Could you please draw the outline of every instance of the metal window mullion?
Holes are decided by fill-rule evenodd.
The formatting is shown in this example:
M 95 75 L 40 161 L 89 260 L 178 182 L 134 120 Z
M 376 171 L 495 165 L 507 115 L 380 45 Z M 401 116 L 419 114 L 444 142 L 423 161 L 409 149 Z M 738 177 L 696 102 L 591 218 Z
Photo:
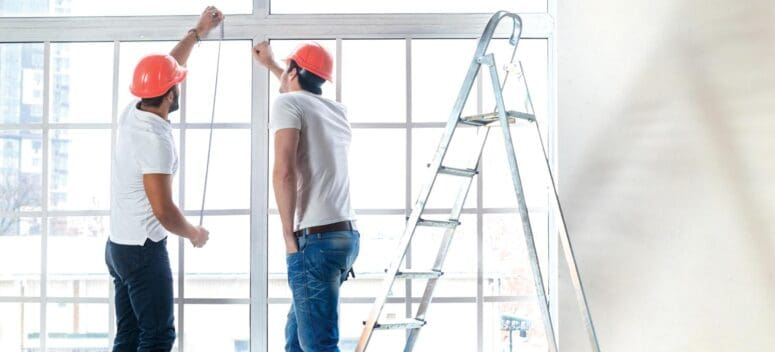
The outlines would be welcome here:
M 49 123 L 48 127 L 52 129 L 108 129 L 112 128 L 112 123 Z
M 45 216 L 52 217 L 67 217 L 106 216 L 110 216 L 110 210 L 48 210 Z M 250 209 L 211 209 L 205 210 L 204 214 L 210 216 L 246 215 L 250 214 Z M 21 212 L 0 212 L 0 217 L 14 218 L 29 217 L 39 217 L 43 216 L 43 211 L 23 211 Z M 190 216 L 199 216 L 199 210 L 185 210 L 183 215 Z
M 247 129 L 251 128 L 251 123 L 245 123 L 235 122 L 231 123 L 227 122 L 222 122 L 220 123 L 215 123 L 211 126 L 216 129 Z M 210 123 L 185 123 L 181 122 L 179 123 L 172 123 L 170 127 L 175 128 L 198 129 L 210 129 Z
M 203 215 L 208 216 L 223 216 L 250 215 L 250 209 L 212 209 L 204 211 Z M 197 210 L 183 210 L 183 214 L 186 216 L 199 216 L 201 211 Z
M 46 212 L 46 216 L 51 217 L 63 217 L 110 216 L 110 210 L 50 210 Z M 407 208 L 362 208 L 354 210 L 361 215 L 406 215 Z M 468 214 L 475 214 L 478 212 L 485 214 L 511 214 L 517 212 L 516 208 L 498 207 L 484 208 L 478 209 L 474 207 L 472 208 L 464 208 L 461 213 Z M 210 209 L 204 211 L 204 215 L 209 216 L 239 216 L 250 215 L 251 209 Z M 23 211 L 21 212 L 0 212 L 0 217 L 11 218 L 36 217 L 43 217 L 43 211 Z M 449 213 L 450 208 L 428 208 L 423 212 L 426 214 L 435 215 Z M 528 209 L 530 213 L 541 213 L 550 210 L 546 207 L 532 207 Z M 187 216 L 199 216 L 199 210 L 186 210 L 182 212 Z M 279 214 L 277 209 L 268 209 L 268 215 L 277 215 Z
M 477 196 L 476 201 L 476 229 L 477 243 L 476 247 L 477 267 L 476 281 L 477 283 L 477 299 L 476 303 L 477 325 L 477 348 L 479 352 L 483 352 L 484 348 L 484 286 L 484 265 L 483 242 L 484 238 L 483 233 L 483 176 L 482 171 L 483 162 L 479 159 L 479 172 L 476 183 Z M 482 80 L 483 74 L 480 69 L 476 82 L 477 99 L 476 101 L 478 114 L 483 113 L 483 89 Z M 484 129 L 480 129 L 477 133 L 485 133 Z M 484 157 L 480 154 L 480 159 Z
M 412 211 L 412 154 L 413 149 L 412 128 L 412 115 L 413 111 L 412 106 L 412 38 L 408 36 L 405 40 L 405 91 L 406 127 L 405 166 L 406 170 L 405 205 L 405 215 L 407 218 Z M 412 317 L 412 280 L 405 280 L 405 313 L 407 318 Z M 412 264 L 412 242 L 407 247 L 405 258 L 406 268 L 411 270 Z M 407 331 L 405 336 L 409 337 L 410 331 Z
M 175 298 L 174 303 L 182 305 L 184 304 L 187 305 L 193 304 L 202 305 L 243 305 L 250 304 L 250 298 Z
M 48 126 L 50 114 L 50 89 L 51 85 L 50 78 L 51 43 L 47 41 L 44 44 L 44 69 L 43 98 L 42 135 L 42 164 L 41 207 L 42 211 L 41 238 L 41 272 L 40 295 L 40 350 L 46 352 L 47 320 L 47 265 L 48 219 L 47 215 L 48 207 L 48 188 L 49 150 L 50 146 L 49 139 L 49 135 L 50 131 Z
M 9 130 L 38 130 L 43 128 L 43 123 L 12 123 L 10 124 L 0 124 L 0 131 Z
M 112 104 L 111 126 L 111 156 L 115 152 L 117 133 L 118 95 L 119 97 L 118 87 L 120 56 L 120 42 L 116 41 L 114 42 L 113 79 Z M 115 289 L 114 285 L 109 284 L 108 314 L 109 318 L 109 345 L 112 346 L 115 338 Z M 111 177 L 109 184 L 112 190 L 113 175 L 112 158 L 111 159 L 111 169 L 110 173 Z M 109 192 L 111 204 L 113 195 L 112 191 Z
M 253 61 L 252 70 L 252 89 L 254 93 L 251 108 L 251 201 L 250 224 L 250 246 L 251 250 L 250 271 L 250 351 L 255 352 L 268 352 L 268 263 L 266 259 L 268 255 L 268 199 L 268 176 L 269 162 L 268 151 L 269 81 L 270 77 L 268 71 L 260 67 L 257 63 Z M 267 37 L 259 37 L 254 40 L 253 45 L 268 38 Z M 256 0 L 256 4 L 265 3 L 269 0 Z M 266 5 L 262 11 L 267 10 Z
M 352 129 L 388 129 L 403 128 L 407 128 L 408 124 L 406 123 L 399 123 L 391 122 L 393 123 L 373 122 L 353 122 L 350 124 Z
M 335 86 L 335 100 L 340 103 L 342 102 L 342 42 L 342 38 L 338 36 L 335 40 L 336 46 L 336 51 L 335 78 L 334 82 Z
M 36 296 L 0 296 L 0 303 L 18 303 L 22 304 L 26 303 L 30 303 L 41 304 L 41 298 Z
M 253 0 L 253 16 L 259 18 L 265 18 L 269 15 L 270 7 L 270 0 Z
M 558 140 L 557 92 L 557 44 L 555 36 L 552 32 L 548 39 L 548 95 L 547 135 L 547 152 L 557 187 L 559 192 L 558 162 L 556 153 Z M 550 314 L 553 322 L 555 322 L 555 332 L 559 349 L 561 333 L 559 323 L 559 249 L 558 239 L 559 231 L 556 215 L 548 209 L 551 196 L 547 189 L 547 209 L 549 225 L 548 232 L 548 278 L 549 282 L 547 286 L 549 293 L 548 297 Z M 549 10 L 552 15 L 556 14 L 556 0 L 549 0 Z
M 241 305 L 250 304 L 251 299 L 247 298 L 175 298 L 174 303 L 178 304 L 182 303 L 200 305 Z M 110 299 L 102 297 L 47 297 L 48 303 L 63 304 L 108 304 Z M 483 301 L 487 303 L 494 302 L 520 302 L 524 301 L 533 302 L 534 296 L 530 295 L 520 296 L 484 296 Z M 433 298 L 434 303 L 474 303 L 477 298 L 469 296 L 445 296 Z M 4 297 L 0 296 L 0 303 L 40 303 L 40 297 L 18 296 L 8 296 Z M 346 304 L 369 304 L 374 302 L 375 297 L 358 296 L 360 297 L 341 297 L 341 303 Z M 267 298 L 267 304 L 287 304 L 291 302 L 289 297 Z M 406 302 L 406 297 L 392 297 L 388 299 L 387 303 L 396 303 L 400 304 Z M 422 297 L 412 297 L 410 302 L 415 303 L 421 302 Z
M 273 38 L 298 38 L 341 37 L 346 39 L 383 38 L 404 38 L 408 35 L 418 38 L 437 38 L 478 37 L 481 33 L 482 24 L 488 20 L 491 14 L 324 14 L 320 15 L 308 14 L 267 15 L 257 13 L 252 15 L 238 14 L 228 15 L 225 40 L 250 40 L 258 33 Z M 179 38 L 181 28 L 187 28 L 196 20 L 196 16 L 186 15 L 170 16 L 112 16 L 0 18 L 0 39 L 11 42 L 39 42 L 44 39 L 54 41 L 86 41 L 175 40 Z M 546 38 L 554 26 L 554 19 L 547 13 L 521 13 L 525 29 L 523 38 Z M 497 36 L 508 36 L 508 27 L 498 30 Z
M 180 136 L 178 156 L 179 154 L 179 171 L 178 175 L 179 195 L 179 209 L 185 209 L 185 187 L 186 165 L 187 156 L 185 152 L 186 144 L 186 124 L 187 102 L 187 82 L 183 81 L 181 85 L 180 122 L 180 126 L 179 130 Z M 184 298 L 185 282 L 185 269 L 184 265 L 185 253 L 185 238 L 178 236 L 178 299 Z M 178 313 L 178 327 L 177 331 L 178 337 L 178 352 L 185 352 L 184 341 L 185 337 L 184 316 L 184 302 L 180 302 L 177 307 Z

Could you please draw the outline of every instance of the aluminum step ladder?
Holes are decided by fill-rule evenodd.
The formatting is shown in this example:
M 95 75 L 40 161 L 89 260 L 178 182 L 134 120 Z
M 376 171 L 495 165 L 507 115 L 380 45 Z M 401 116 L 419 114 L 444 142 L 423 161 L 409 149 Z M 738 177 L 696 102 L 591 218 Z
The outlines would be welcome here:
M 443 274 L 442 268 L 451 244 L 455 230 L 459 226 L 462 209 L 474 177 L 478 174 L 482 152 L 491 128 L 500 129 L 503 134 L 507 156 L 535 285 L 538 302 L 546 331 L 550 351 L 558 352 L 556 336 L 549 311 L 549 305 L 533 236 L 509 124 L 521 120 L 534 124 L 546 161 L 546 166 L 553 190 L 552 202 L 561 222 L 558 228 L 566 260 L 593 351 L 600 352 L 596 334 L 584 291 L 577 268 L 550 165 L 535 116 L 521 63 L 515 62 L 516 50 L 522 30 L 522 21 L 518 15 L 500 10 L 492 16 L 484 30 L 451 113 L 439 146 L 429 167 L 434 171 L 420 190 L 418 198 L 406 224 L 405 230 L 399 242 L 396 253 L 388 269 L 380 292 L 375 301 L 355 351 L 365 352 L 375 330 L 404 329 L 408 331 L 404 351 L 412 351 L 422 328 L 426 323 L 426 316 L 436 285 Z M 394 282 L 398 278 L 427 280 L 423 296 L 414 318 L 391 320 L 379 319 Z M 425 271 L 401 269 L 417 227 L 427 226 L 445 229 L 433 267 Z M 463 178 L 450 213 L 447 220 L 435 220 L 424 217 L 425 208 L 439 174 Z M 447 167 L 443 163 L 456 129 L 462 125 L 477 126 L 479 130 L 470 168 Z M 495 112 L 470 116 L 462 116 L 463 109 L 480 70 L 483 66 L 490 75 L 496 105 Z M 500 81 L 494 55 L 486 51 L 500 21 L 509 17 L 513 23 L 509 42 L 514 48 L 511 60 L 505 67 L 506 73 L 503 82 Z M 518 74 L 524 85 L 525 98 L 530 112 L 522 112 L 507 110 L 504 103 L 503 90 L 510 74 Z

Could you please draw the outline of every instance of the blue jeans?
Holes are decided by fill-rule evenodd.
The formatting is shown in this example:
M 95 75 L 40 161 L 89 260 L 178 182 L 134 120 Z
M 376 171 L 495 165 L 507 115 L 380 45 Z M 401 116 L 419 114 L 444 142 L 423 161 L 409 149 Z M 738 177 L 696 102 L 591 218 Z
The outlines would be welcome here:
M 171 350 L 176 336 L 174 325 L 173 307 L 173 281 L 165 239 L 159 242 L 147 240 L 143 246 L 120 245 L 109 241 L 106 245 L 105 259 L 110 273 L 114 280 L 115 292 L 115 310 L 117 322 L 117 329 L 112 352 L 153 352 L 160 351 L 167 352 Z
M 289 285 L 292 291 L 292 303 L 285 330 L 286 338 L 285 350 L 289 352 L 338 352 L 339 331 L 338 326 L 339 288 L 346 279 L 359 252 L 359 242 L 360 234 L 356 231 L 337 231 L 299 237 L 299 251 L 288 255 L 287 260 Z

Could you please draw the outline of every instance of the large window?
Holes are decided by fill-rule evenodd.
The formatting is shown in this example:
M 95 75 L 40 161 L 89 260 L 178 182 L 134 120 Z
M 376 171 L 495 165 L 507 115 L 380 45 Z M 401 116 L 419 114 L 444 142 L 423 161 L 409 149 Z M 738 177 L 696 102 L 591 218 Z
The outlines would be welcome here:
M 346 104 L 353 129 L 351 164 L 352 196 L 363 241 L 354 279 L 347 280 L 342 289 L 341 350 L 352 351 L 420 188 L 484 25 L 479 14 L 502 8 L 546 15 L 547 1 L 417 2 L 314 2 L 298 0 L 233 0 L 218 4 L 230 14 L 222 47 L 218 92 L 214 88 L 218 44 L 214 40 L 197 44 L 189 61 L 190 74 L 184 85 L 180 112 L 170 115 L 181 164 L 174 182 L 174 198 L 192 222 L 199 222 L 211 111 L 215 118 L 204 224 L 212 233 L 207 246 L 199 250 L 174 235 L 168 243 L 174 279 L 177 331 L 176 351 L 282 351 L 285 321 L 290 302 L 279 217 L 271 189 L 272 137 L 267 127 L 268 115 L 280 85 L 252 60 L 249 51 L 255 40 L 270 39 L 277 57 L 282 59 L 302 40 L 315 40 L 335 55 L 335 82 L 324 85 L 324 96 Z M 115 140 L 117 119 L 133 99 L 127 90 L 134 65 L 145 54 L 169 51 L 192 17 L 170 16 L 172 25 L 180 24 L 179 34 L 152 36 L 118 16 L 114 20 L 121 33 L 107 42 L 73 28 L 61 41 L 21 41 L 4 35 L 0 47 L 0 334 L 0 351 L 104 351 L 114 337 L 113 287 L 104 262 L 104 245 L 110 230 L 110 156 Z M 416 350 L 509 351 L 509 330 L 504 328 L 508 318 L 529 320 L 526 338 L 513 331 L 514 351 L 546 351 L 544 331 L 500 135 L 492 132 L 485 151 L 481 175 L 475 179 L 439 285 Z M 546 285 L 555 285 L 555 260 L 542 159 L 531 124 L 512 127 Z M 150 12 L 142 3 L 115 7 L 88 0 L 54 1 L 0 1 L 0 16 L 62 16 L 40 32 L 62 37 L 54 23 L 76 21 L 67 16 L 158 15 L 194 15 L 209 3 L 170 1 Z M 540 27 L 521 42 L 517 55 L 523 63 L 536 111 L 551 152 L 553 140 L 553 35 Z M 426 283 L 397 281 L 382 316 L 397 318 L 413 316 Z M 459 28 L 477 28 L 453 33 L 428 33 L 412 13 L 458 13 Z M 413 269 L 429 267 L 442 233 L 431 231 L 416 237 L 410 255 Z M 481 74 L 464 111 L 468 114 L 487 112 L 494 108 L 488 75 Z M 457 181 L 441 177 L 428 211 L 443 216 L 451 205 Z M 456 136 L 448 163 L 461 165 L 478 130 L 463 127 Z M 404 331 L 375 332 L 370 351 L 396 351 L 405 337 Z M 357 13 L 393 13 L 391 23 L 360 28 Z M 491 44 L 500 68 L 511 53 L 505 39 L 498 39 Z M 516 100 L 520 82 L 514 79 L 508 92 L 511 107 L 522 110 L 525 101 Z M 333 34 L 321 28 L 332 19 L 354 32 Z M 253 34 L 252 24 L 268 31 Z M 19 23 L 14 19 L 0 18 L 0 23 Z M 440 20 L 446 15 L 425 14 Z M 294 26 L 300 20 L 311 26 Z

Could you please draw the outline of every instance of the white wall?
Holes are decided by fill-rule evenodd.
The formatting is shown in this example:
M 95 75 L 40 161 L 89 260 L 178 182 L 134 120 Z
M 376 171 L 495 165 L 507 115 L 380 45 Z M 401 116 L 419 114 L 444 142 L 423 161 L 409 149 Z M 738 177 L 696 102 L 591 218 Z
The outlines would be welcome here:
M 561 193 L 603 351 L 775 351 L 775 105 L 775 3 L 771 0 L 600 0 L 558 1 L 559 165 Z M 562 286 L 561 323 L 561 346 L 563 351 L 589 351 L 569 284 Z

